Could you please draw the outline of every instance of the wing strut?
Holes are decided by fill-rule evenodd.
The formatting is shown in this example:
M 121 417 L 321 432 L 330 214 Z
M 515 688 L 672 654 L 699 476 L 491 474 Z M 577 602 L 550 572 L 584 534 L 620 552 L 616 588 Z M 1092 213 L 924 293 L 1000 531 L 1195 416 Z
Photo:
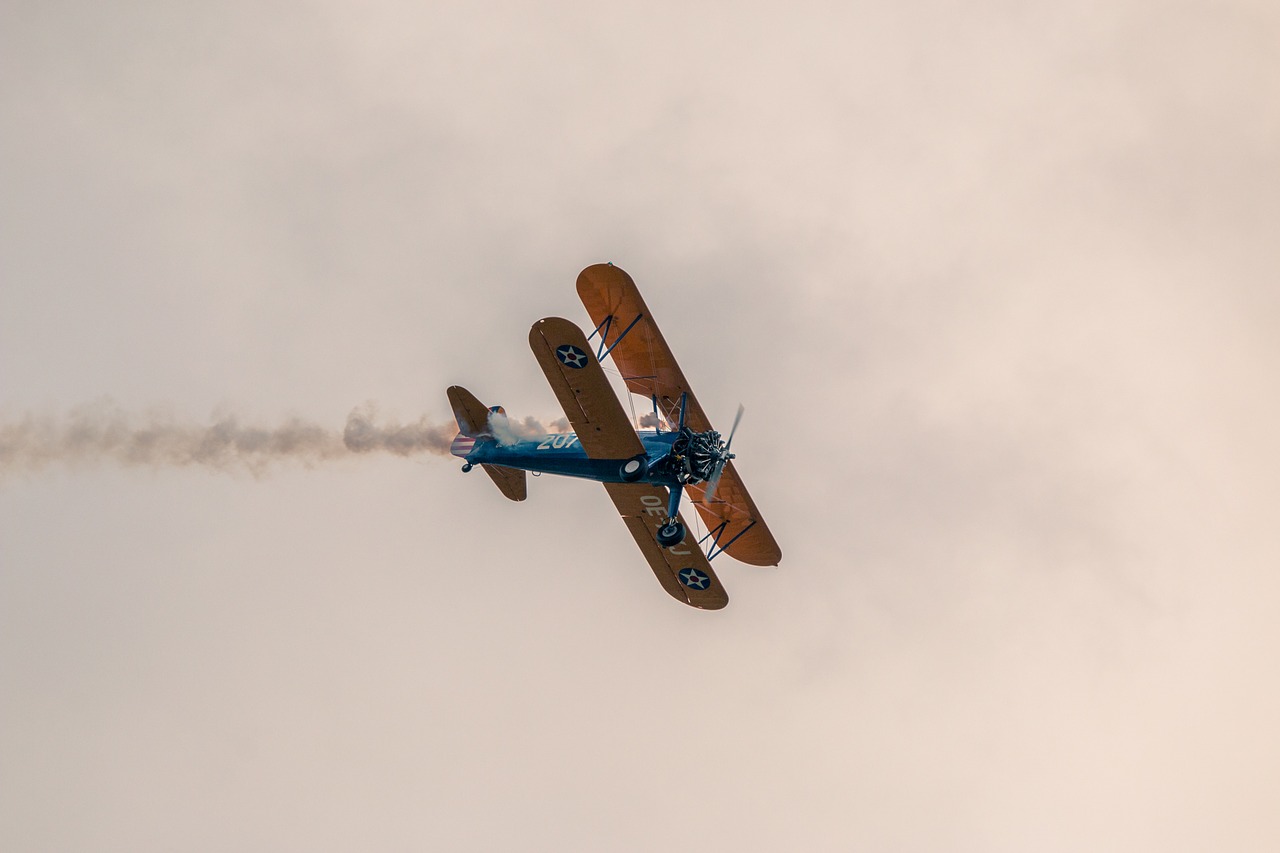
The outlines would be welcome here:
M 589 337 L 588 341 L 599 332 L 600 336 L 600 344 L 597 350 L 597 360 L 602 362 L 612 351 L 644 317 L 644 313 L 639 313 L 611 345 L 607 345 L 607 336 L 615 315 L 610 314 L 600 323 Z
M 709 537 L 713 537 L 713 541 L 708 549 L 707 556 L 708 562 L 720 554 L 725 552 L 736 540 L 747 532 L 756 522 L 753 520 L 726 543 L 722 546 L 719 545 L 719 539 L 721 535 L 728 523 L 728 520 L 724 521 L 711 532 L 702 537 L 698 544 L 700 545 Z

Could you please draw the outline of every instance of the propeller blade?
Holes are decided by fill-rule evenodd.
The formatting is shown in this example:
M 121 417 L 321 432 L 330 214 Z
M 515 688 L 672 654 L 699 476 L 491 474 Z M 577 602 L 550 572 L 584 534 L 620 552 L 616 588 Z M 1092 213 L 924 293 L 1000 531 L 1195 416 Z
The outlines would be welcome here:
M 719 463 L 709 483 L 703 497 L 703 503 L 710 504 L 714 499 L 715 493 L 724 467 L 723 463 Z
M 727 453 L 732 442 L 734 436 L 745 411 L 745 407 L 740 403 L 732 427 L 725 445 L 725 452 Z
M 729 449 L 745 410 L 744 406 L 740 404 L 737 411 L 729 436 L 717 460 L 716 465 L 703 499 L 704 503 L 712 503 L 724 468 L 731 456 Z

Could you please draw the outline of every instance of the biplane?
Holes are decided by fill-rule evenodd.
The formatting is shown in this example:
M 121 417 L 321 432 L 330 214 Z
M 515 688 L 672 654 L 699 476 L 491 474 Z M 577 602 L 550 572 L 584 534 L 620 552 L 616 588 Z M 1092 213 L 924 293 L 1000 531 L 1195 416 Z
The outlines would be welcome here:
M 540 319 L 530 330 L 529 343 L 574 431 L 522 438 L 503 428 L 505 413 L 500 406 L 487 407 L 460 385 L 446 390 L 460 430 L 451 447 L 452 454 L 464 459 L 464 473 L 480 465 L 506 497 L 519 502 L 527 497 L 527 472 L 555 474 L 601 481 L 662 587 L 675 598 L 698 609 L 721 609 L 729 599 L 709 561 L 724 553 L 751 565 L 776 566 L 782 553 L 733 466 L 731 444 L 742 414 L 741 406 L 726 440 L 711 426 L 629 274 L 611 264 L 594 264 L 580 272 L 576 289 L 595 326 L 590 336 L 568 319 Z M 643 397 L 652 408 L 651 429 L 637 430 L 624 410 L 601 364 L 610 357 L 631 394 Z M 679 509 L 686 495 L 708 531 L 695 542 Z

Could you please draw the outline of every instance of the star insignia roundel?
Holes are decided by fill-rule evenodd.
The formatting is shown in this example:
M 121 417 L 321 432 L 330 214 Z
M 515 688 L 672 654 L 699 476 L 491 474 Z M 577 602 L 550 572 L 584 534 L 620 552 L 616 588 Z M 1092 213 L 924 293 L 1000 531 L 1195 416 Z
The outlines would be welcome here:
M 556 356 L 563 364 L 571 368 L 578 369 L 585 367 L 588 362 L 588 357 L 582 350 L 572 345 L 564 345 L 556 348 Z
M 679 571 L 678 576 L 681 583 L 690 588 L 698 590 L 704 590 L 708 588 L 710 584 L 710 576 L 696 568 L 689 567 Z

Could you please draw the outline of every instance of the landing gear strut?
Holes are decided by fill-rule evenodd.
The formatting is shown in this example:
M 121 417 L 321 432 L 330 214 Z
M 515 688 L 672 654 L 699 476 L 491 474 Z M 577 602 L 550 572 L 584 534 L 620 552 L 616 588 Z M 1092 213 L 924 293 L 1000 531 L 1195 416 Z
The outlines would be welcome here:
M 656 537 L 658 544 L 664 547 L 671 547 L 676 545 L 684 540 L 686 533 L 685 525 L 677 518 L 669 519 L 658 529 Z
M 667 517 L 657 531 L 656 539 L 661 547 L 671 547 L 680 543 L 685 539 L 686 528 L 679 518 L 679 506 L 683 491 L 683 487 L 679 485 L 670 487 Z

